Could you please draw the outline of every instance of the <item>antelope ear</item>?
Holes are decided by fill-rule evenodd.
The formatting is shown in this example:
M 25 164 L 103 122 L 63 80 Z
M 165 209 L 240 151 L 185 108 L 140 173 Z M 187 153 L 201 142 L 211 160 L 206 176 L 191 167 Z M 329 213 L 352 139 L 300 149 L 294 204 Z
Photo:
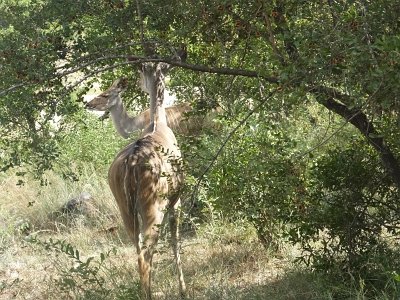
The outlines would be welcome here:
M 123 78 L 120 78 L 118 83 L 118 87 L 124 90 L 127 89 L 128 85 L 128 79 L 125 77 L 121 77 Z
M 176 50 L 176 54 L 182 62 L 186 62 L 188 54 L 187 50 L 187 46 L 186 45 L 182 43 L 180 46 L 180 48 Z
M 126 90 L 128 86 L 128 79 L 124 77 L 123 77 L 115 80 L 112 85 L 113 87 L 118 89 L 120 93 Z

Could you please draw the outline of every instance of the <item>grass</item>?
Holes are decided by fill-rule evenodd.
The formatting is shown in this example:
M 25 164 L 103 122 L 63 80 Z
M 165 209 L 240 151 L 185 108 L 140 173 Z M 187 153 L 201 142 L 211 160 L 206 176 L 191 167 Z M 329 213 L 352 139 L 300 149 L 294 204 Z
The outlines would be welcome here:
M 115 204 L 105 179 L 89 168 L 84 173 L 78 183 L 66 182 L 52 173 L 47 174 L 50 185 L 44 187 L 29 181 L 23 186 L 16 186 L 17 178 L 13 175 L 0 177 L 0 299 L 138 299 L 138 277 L 135 252 L 125 233 Z M 335 286 L 293 264 L 293 257 L 299 254 L 296 248 L 286 245 L 277 253 L 270 253 L 261 246 L 252 227 L 244 222 L 231 223 L 215 217 L 212 222 L 199 225 L 193 234 L 184 234 L 182 249 L 183 266 L 190 299 L 335 299 L 336 289 L 347 290 L 348 299 L 365 299 L 363 292 L 352 286 Z M 154 261 L 153 276 L 153 290 L 156 299 L 177 299 L 178 287 L 173 258 L 166 237 L 160 239 Z M 83 191 L 90 193 L 94 197 L 87 214 L 60 214 L 60 208 L 70 199 Z M 387 299 L 383 293 L 381 299 Z

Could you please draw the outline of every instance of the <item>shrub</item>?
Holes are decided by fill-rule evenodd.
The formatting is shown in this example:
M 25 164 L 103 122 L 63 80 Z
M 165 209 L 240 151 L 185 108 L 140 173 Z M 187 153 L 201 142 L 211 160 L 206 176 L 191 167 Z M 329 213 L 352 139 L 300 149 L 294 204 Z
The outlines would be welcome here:
M 76 123 L 73 127 L 68 127 L 60 144 L 61 151 L 58 163 L 59 170 L 63 173 L 65 177 L 75 180 L 80 172 L 88 165 L 92 166 L 100 172 L 106 174 L 109 166 L 117 153 L 123 146 L 130 142 L 122 139 L 117 134 L 110 119 L 100 122 L 98 118 L 94 115 L 86 112 L 82 112 L 85 116 L 85 121 Z
M 307 195 L 304 199 L 304 209 L 293 213 L 291 219 L 292 227 L 289 233 L 291 241 L 300 244 L 304 254 L 300 259 L 318 271 L 330 274 L 341 278 L 345 281 L 351 277 L 358 278 L 369 287 L 381 288 L 393 279 L 390 274 L 400 267 L 400 261 L 394 246 L 390 244 L 390 236 L 396 235 L 396 229 L 400 221 L 400 209 L 398 191 L 392 184 L 381 168 L 379 158 L 374 155 L 368 154 L 368 149 L 363 142 L 357 141 L 357 147 L 347 148 L 335 148 L 314 160 L 307 175 L 307 181 L 306 185 Z

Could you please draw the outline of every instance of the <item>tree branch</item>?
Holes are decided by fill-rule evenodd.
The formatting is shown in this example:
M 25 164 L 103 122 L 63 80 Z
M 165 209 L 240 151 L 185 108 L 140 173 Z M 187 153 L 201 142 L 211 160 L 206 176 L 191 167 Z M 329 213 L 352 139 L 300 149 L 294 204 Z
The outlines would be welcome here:
M 309 92 L 315 96 L 318 102 L 324 106 L 329 110 L 339 115 L 356 127 L 362 135 L 364 135 L 368 142 L 379 154 L 381 158 L 382 164 L 397 186 L 400 188 L 400 166 L 398 161 L 384 141 L 383 137 L 378 135 L 373 125 L 372 121 L 369 121 L 367 115 L 363 113 L 360 109 L 349 109 L 354 102 L 351 97 L 332 88 L 320 85 L 316 85 L 314 86 L 309 86 Z M 299 53 L 291 36 L 289 27 L 286 20 L 284 2 L 280 0 L 278 0 L 276 8 L 275 21 L 279 31 L 285 36 L 284 41 L 285 49 L 292 63 L 296 63 L 299 58 Z M 336 99 L 343 103 L 336 102 Z
M 23 83 L 16 84 L 2 91 L 0 91 L 0 96 L 4 95 L 21 87 L 26 85 L 27 83 L 25 82 L 21 82 Z
M 276 84 L 280 82 L 277 77 L 263 75 L 256 71 L 244 69 L 222 68 L 213 67 L 202 65 L 197 65 L 191 64 L 184 62 L 178 61 L 171 58 L 147 58 L 139 56 L 128 56 L 127 59 L 133 63 L 150 62 L 164 62 L 169 64 L 175 66 L 194 71 L 210 73 L 224 75 L 230 75 L 247 77 L 256 78 L 262 78 L 270 83 L 274 83 Z
M 263 79 L 270 83 L 277 84 L 281 82 L 278 77 L 263 75 L 258 72 L 253 70 L 229 68 L 220 68 L 203 65 L 197 65 L 175 60 L 172 58 L 150 58 L 142 56 L 126 55 L 110 55 L 97 58 L 91 61 L 82 64 L 64 72 L 54 74 L 47 79 L 49 80 L 56 78 L 61 78 L 79 71 L 97 62 L 113 59 L 126 59 L 129 61 L 109 65 L 91 72 L 76 84 L 73 85 L 69 88 L 77 86 L 80 83 L 93 76 L 109 70 L 115 69 L 124 65 L 133 64 L 139 64 L 147 62 L 163 62 L 175 66 L 194 71 L 223 75 L 238 76 Z M 17 89 L 29 83 L 26 82 L 17 84 L 0 92 L 0 96 Z
M 316 97 L 318 102 L 324 106 L 329 110 L 334 112 L 342 117 L 357 128 L 367 140 L 370 145 L 379 153 L 383 165 L 393 180 L 396 185 L 400 188 L 400 166 L 398 161 L 384 141 L 383 137 L 378 134 L 372 122 L 368 120 L 368 118 L 360 109 L 350 109 L 345 105 L 338 102 L 331 97 L 325 97 L 323 99 Z
M 67 67 L 67 70 L 59 73 L 57 73 L 57 77 L 63 77 L 72 74 L 81 70 L 84 68 L 85 68 L 98 62 L 107 60 L 116 59 L 126 59 L 126 55 L 108 55 L 110 56 L 105 56 L 99 57 L 88 62 L 86 62 L 74 67 L 75 68 L 69 69 Z M 57 68 L 60 70 L 65 69 L 65 66 Z
M 278 49 L 275 37 L 273 33 L 271 22 L 267 13 L 263 11 L 262 15 L 263 15 L 268 36 L 268 40 L 272 48 L 274 54 L 281 64 L 281 65 L 285 65 L 286 64 L 283 56 Z
M 139 0 L 136 0 L 137 12 L 137 13 L 139 20 L 140 35 L 140 39 L 142 46 L 144 43 L 144 31 L 143 20 Z
M 315 85 L 317 86 L 307 86 L 307 89 L 308 87 L 310 93 L 318 95 L 318 94 L 322 94 L 340 101 L 347 106 L 349 106 L 353 103 L 351 96 L 347 94 L 345 94 L 341 92 L 336 89 L 330 87 L 319 85 Z

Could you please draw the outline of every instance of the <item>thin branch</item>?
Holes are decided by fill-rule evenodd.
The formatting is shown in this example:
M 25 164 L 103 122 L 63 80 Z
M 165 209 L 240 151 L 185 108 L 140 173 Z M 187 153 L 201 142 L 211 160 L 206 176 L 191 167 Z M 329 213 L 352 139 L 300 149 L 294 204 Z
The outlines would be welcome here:
M 141 44 L 144 45 L 144 31 L 143 20 L 139 0 L 136 0 L 137 10 L 137 12 L 139 20 L 140 36 Z
M 0 96 L 4 95 L 23 86 L 24 86 L 28 83 L 25 82 L 21 82 L 23 83 L 16 84 L 2 91 L 0 91 Z
M 139 42 L 131 42 L 129 43 L 123 44 L 119 44 L 110 48 L 105 48 L 100 51 L 92 52 L 89 54 L 83 55 L 79 57 L 75 58 L 73 58 L 73 62 L 76 64 L 78 62 L 84 62 L 88 60 L 93 59 L 95 60 L 97 58 L 93 58 L 94 56 L 99 55 L 102 57 L 105 57 L 105 54 L 110 54 L 110 55 L 117 50 L 120 49 L 126 48 L 132 46 L 137 46 L 142 44 Z M 63 69 L 71 65 L 71 61 L 69 59 L 65 59 L 68 63 L 65 64 L 55 68 L 55 70 L 62 69 Z
M 199 177 L 193 191 L 191 199 L 193 204 L 194 202 L 194 198 L 196 195 L 199 189 L 201 183 L 204 177 L 209 171 L 218 158 L 229 141 L 239 128 L 243 126 L 251 116 L 263 106 L 277 91 L 277 89 L 275 89 L 272 91 L 256 106 L 233 128 L 229 133 L 213 157 L 208 165 Z M 260 82 L 260 93 L 263 98 L 263 90 L 264 88 Z
M 202 65 L 193 65 L 181 62 L 169 60 L 168 63 L 172 65 L 195 71 L 210 73 L 216 74 L 227 75 L 241 76 L 255 78 L 261 78 L 271 83 L 279 83 L 279 79 L 277 77 L 267 76 L 263 75 L 256 71 L 247 70 L 243 69 L 219 68 L 206 66 Z
M 123 44 L 119 44 L 111 48 L 107 48 L 100 50 L 102 51 L 93 52 L 86 56 L 81 57 L 80 60 L 83 60 L 92 56 L 96 54 L 104 55 L 106 53 L 111 53 L 119 49 L 121 49 L 133 46 L 138 46 L 142 44 L 139 42 L 131 42 L 129 43 Z
M 266 12 L 263 12 L 262 15 L 264 17 L 265 25 L 267 32 L 268 36 L 268 40 L 272 48 L 274 54 L 281 64 L 281 65 L 285 65 L 286 63 L 283 56 L 278 49 L 274 34 L 273 33 L 271 22 Z
M 174 58 L 169 58 L 151 57 L 151 58 L 140 56 L 133 55 L 125 56 L 131 64 L 137 64 L 147 62 L 163 62 L 173 66 L 175 66 L 194 71 L 201 72 L 223 75 L 238 76 L 263 79 L 270 83 L 278 84 L 281 81 L 277 77 L 273 76 L 269 76 L 261 74 L 257 71 L 244 69 L 226 68 L 210 67 L 212 66 L 190 64 L 185 62 L 175 60 Z
M 302 153 L 295 156 L 295 157 L 299 159 L 302 158 L 315 150 L 328 142 L 337 134 L 354 118 L 359 114 L 361 113 L 361 111 L 357 111 L 355 114 L 348 119 L 346 119 L 340 127 L 327 137 L 322 139 L 322 141 L 321 141 L 315 145 L 310 149 Z
M 123 63 L 116 64 L 109 66 L 101 68 L 91 72 L 75 82 L 75 83 L 69 86 L 65 87 L 65 92 L 61 94 L 59 98 L 57 99 L 61 99 L 68 95 L 68 93 L 79 85 L 83 82 L 97 74 L 125 65 L 130 64 L 129 62 L 121 62 Z M 56 106 L 57 100 L 54 100 L 50 105 L 53 109 L 53 113 L 54 111 L 54 107 Z M 48 114 L 47 118 L 44 121 L 44 123 L 48 122 L 51 118 L 53 114 Z
M 374 67 L 378 67 L 378 63 L 376 57 L 372 48 L 372 43 L 371 41 L 372 37 L 370 33 L 368 21 L 367 23 L 367 4 L 365 0 L 360 0 L 361 10 L 361 12 L 363 20 L 363 28 L 365 36 L 364 37 L 367 42 L 368 47 Z
M 66 89 L 71 90 L 78 86 L 80 84 L 85 81 L 91 77 L 100 73 L 120 67 L 126 65 L 130 64 L 130 62 L 122 62 L 120 63 L 104 67 L 93 71 L 83 77 L 79 80 L 77 81 L 73 84 L 67 87 L 66 88 Z
M 90 61 L 77 66 L 72 69 L 70 69 L 60 73 L 57 73 L 57 77 L 63 77 L 79 71 L 86 67 L 87 67 L 101 61 L 115 59 L 126 59 L 126 55 L 108 55 L 110 56 L 105 56 L 94 59 Z M 57 69 L 63 69 L 66 67 L 64 66 L 59 68 Z

